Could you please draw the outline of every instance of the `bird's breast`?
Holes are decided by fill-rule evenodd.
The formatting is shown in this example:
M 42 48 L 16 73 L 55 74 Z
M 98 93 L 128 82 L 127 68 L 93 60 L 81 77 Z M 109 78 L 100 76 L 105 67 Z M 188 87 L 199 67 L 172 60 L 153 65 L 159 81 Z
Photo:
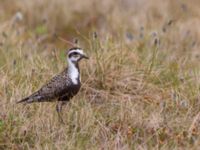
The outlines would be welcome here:
M 67 92 L 69 95 L 69 97 L 72 97 L 78 93 L 80 89 L 81 85 L 80 83 L 78 84 L 72 84 L 69 88 Z

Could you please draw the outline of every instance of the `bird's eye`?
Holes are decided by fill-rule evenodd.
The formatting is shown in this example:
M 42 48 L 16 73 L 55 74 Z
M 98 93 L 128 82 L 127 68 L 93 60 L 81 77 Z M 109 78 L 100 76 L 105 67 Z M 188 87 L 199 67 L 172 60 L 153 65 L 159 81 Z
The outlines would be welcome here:
M 72 53 L 75 55 L 78 55 L 78 53 L 76 52 Z
M 78 56 L 79 58 L 79 53 L 75 52 L 74 51 L 73 56 L 77 58 Z

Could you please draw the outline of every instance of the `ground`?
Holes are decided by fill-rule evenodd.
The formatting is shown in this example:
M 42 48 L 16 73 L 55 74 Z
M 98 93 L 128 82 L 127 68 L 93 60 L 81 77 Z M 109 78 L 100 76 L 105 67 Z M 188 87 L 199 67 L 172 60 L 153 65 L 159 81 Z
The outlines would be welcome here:
M 198 149 L 200 145 L 200 96 L 199 92 L 200 86 L 200 26 L 200 9 L 200 2 L 196 0 L 187 1 L 161 0 L 104 0 L 100 1 L 92 0 L 66 0 L 36 0 L 32 1 L 20 0 L 16 1 L 6 0 L 1 0 L 0 5 L 0 108 L 0 149 L 73 149 L 142 149 Z M 80 66 L 83 84 L 80 92 L 63 110 L 64 125 L 59 123 L 55 108 L 56 103 L 36 103 L 28 105 L 15 104 L 18 100 L 32 93 L 48 81 L 51 77 L 60 72 L 67 66 L 66 57 L 66 50 L 73 46 L 81 46 L 90 57 L 88 61 L 81 62 Z

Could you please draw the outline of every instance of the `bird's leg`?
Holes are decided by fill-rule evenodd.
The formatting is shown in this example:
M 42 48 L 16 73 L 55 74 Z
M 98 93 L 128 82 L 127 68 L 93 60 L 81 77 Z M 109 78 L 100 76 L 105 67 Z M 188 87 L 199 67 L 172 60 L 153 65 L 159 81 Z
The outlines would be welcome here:
M 56 106 L 56 110 L 58 114 L 59 120 L 63 125 L 64 123 L 64 122 L 62 118 L 62 111 L 61 113 L 62 109 L 62 106 L 67 103 L 64 101 L 58 101 L 57 105 Z

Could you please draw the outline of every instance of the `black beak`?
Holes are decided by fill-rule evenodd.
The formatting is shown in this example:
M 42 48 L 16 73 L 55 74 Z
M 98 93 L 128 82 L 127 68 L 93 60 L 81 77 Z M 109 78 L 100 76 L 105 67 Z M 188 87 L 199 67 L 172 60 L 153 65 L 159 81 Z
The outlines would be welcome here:
M 89 57 L 85 55 L 82 55 L 82 58 L 89 59 Z

